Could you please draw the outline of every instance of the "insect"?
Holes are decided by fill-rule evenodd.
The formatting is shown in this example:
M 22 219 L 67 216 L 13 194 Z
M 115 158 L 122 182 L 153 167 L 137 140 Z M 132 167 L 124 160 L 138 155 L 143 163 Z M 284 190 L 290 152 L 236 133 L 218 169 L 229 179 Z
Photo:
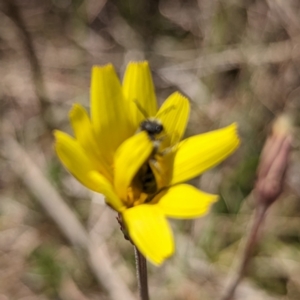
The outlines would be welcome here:
M 139 172 L 139 176 L 141 184 L 141 191 L 147 194 L 153 194 L 157 192 L 157 185 L 155 177 L 153 172 L 150 166 L 149 162 L 146 162 L 141 168 Z
M 144 165 L 140 168 L 140 179 L 142 187 L 142 191 L 148 194 L 154 194 L 157 190 L 157 185 L 154 173 L 150 165 L 150 161 L 154 167 L 158 168 L 157 161 L 155 160 L 155 156 L 158 152 L 159 147 L 162 140 L 157 138 L 157 135 L 161 133 L 164 129 L 162 123 L 157 119 L 152 118 L 148 118 L 141 122 L 140 127 L 140 131 L 146 131 L 150 139 L 153 143 L 153 150 L 149 158 Z
M 140 125 L 140 129 L 146 131 L 152 141 L 155 141 L 156 137 L 155 135 L 160 134 L 163 130 L 164 129 L 162 124 L 158 119 L 152 118 L 148 118 L 143 121 L 142 121 Z
M 140 179 L 142 192 L 149 194 L 155 194 L 158 189 L 156 179 L 152 168 L 155 168 L 159 172 L 160 170 L 159 165 L 155 157 L 157 155 L 164 155 L 164 151 L 160 153 L 159 150 L 162 141 L 165 137 L 163 136 L 157 137 L 162 133 L 164 129 L 162 122 L 158 119 L 151 117 L 149 117 L 144 109 L 139 103 L 138 101 L 134 101 L 137 106 L 138 110 L 142 113 L 145 118 L 140 124 L 139 129 L 141 131 L 145 131 L 148 135 L 153 144 L 153 149 L 148 159 L 142 166 L 139 171 L 138 175 Z M 162 113 L 164 114 L 173 109 L 175 107 L 171 106 Z

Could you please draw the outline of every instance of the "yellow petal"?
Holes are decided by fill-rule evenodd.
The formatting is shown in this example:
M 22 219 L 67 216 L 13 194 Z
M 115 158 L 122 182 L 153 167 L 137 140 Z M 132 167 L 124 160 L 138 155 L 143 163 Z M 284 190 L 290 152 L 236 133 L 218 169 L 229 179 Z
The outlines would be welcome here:
M 157 111 L 157 105 L 153 82 L 149 65 L 147 61 L 141 62 L 130 62 L 128 65 L 124 75 L 123 84 L 123 90 L 125 98 L 129 102 L 129 106 L 131 110 L 131 116 L 135 124 L 135 127 L 138 128 L 141 121 L 147 118 L 155 115 Z
M 67 169 L 84 185 L 88 188 L 92 190 L 105 195 L 107 199 L 107 203 L 111 205 L 114 209 L 120 212 L 124 210 L 125 208 L 121 201 L 116 195 L 113 190 L 111 183 L 103 176 L 96 171 L 93 167 L 92 163 L 86 155 L 83 149 L 79 143 L 75 139 L 63 132 L 56 130 L 54 133 L 56 140 L 55 146 L 57 154 L 60 159 Z
M 94 167 L 107 178 L 112 182 L 113 175 L 112 174 L 112 170 L 105 161 L 105 160 L 101 152 L 95 137 L 95 134 L 89 117 L 85 109 L 79 104 L 74 104 L 69 114 L 70 119 L 73 130 L 76 138 L 79 143 L 83 148 L 91 160 Z
M 123 212 L 123 218 L 127 227 L 130 237 L 141 253 L 154 264 L 159 265 L 168 257 L 172 255 L 174 251 L 174 243 L 171 229 L 160 208 L 156 205 L 138 205 Z
M 163 192 L 157 204 L 163 211 L 166 216 L 174 218 L 194 218 L 199 217 L 205 215 L 208 211 L 212 203 L 216 202 L 218 197 L 219 196 L 206 193 L 201 191 L 190 185 L 184 184 L 179 184 L 172 187 Z
M 178 143 L 182 137 L 185 131 L 189 116 L 190 108 L 189 102 L 187 98 L 182 95 L 178 92 L 175 92 L 167 98 L 163 104 L 160 108 L 156 116 L 156 118 L 160 119 L 164 127 L 165 132 L 170 136 L 171 140 L 171 145 Z
M 118 149 L 115 156 L 115 176 L 114 185 L 120 198 L 126 200 L 128 188 L 137 172 L 149 157 L 153 149 L 153 145 L 146 132 L 143 131 L 126 140 Z
M 92 70 L 91 89 L 91 118 L 100 147 L 102 152 L 109 163 L 113 163 L 113 156 L 114 152 L 123 141 L 134 133 L 135 129 L 133 125 L 128 113 L 128 105 L 125 103 L 120 82 L 112 65 L 110 64 L 101 67 L 99 66 L 94 66 Z
M 96 184 L 97 184 L 98 189 L 97 193 L 98 192 L 102 194 L 106 197 L 106 203 L 114 209 L 119 212 L 123 212 L 126 208 L 122 202 L 118 197 L 115 192 L 112 185 L 111 184 L 106 178 L 97 172 L 94 171 L 89 173 L 89 176 L 92 181 Z
M 99 187 L 89 178 L 88 173 L 95 170 L 89 158 L 80 144 L 73 138 L 67 134 L 63 132 L 57 130 L 53 132 L 56 139 L 55 146 L 56 151 L 59 158 L 65 167 L 84 185 L 88 188 L 92 190 L 97 191 Z
M 237 132 L 237 124 L 233 124 L 225 128 L 194 136 L 182 141 L 179 145 L 174 161 L 173 177 L 171 183 L 173 184 L 185 181 L 199 175 L 208 169 L 216 165 L 225 159 L 239 146 L 240 142 Z

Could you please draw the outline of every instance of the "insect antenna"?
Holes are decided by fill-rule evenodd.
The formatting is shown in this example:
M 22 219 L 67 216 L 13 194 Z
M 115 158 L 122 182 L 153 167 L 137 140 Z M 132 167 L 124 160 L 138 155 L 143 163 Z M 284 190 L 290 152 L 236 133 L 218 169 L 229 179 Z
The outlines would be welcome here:
M 139 100 L 134 99 L 136 100 L 133 100 L 133 101 L 136 105 L 141 114 L 146 118 L 144 119 L 148 119 L 149 117 L 149 116 L 146 111 L 141 105 L 138 101 Z

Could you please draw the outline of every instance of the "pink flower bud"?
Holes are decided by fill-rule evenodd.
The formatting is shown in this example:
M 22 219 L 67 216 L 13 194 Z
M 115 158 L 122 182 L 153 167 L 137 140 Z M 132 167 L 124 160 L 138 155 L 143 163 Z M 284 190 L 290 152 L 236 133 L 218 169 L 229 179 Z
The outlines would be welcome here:
M 255 192 L 258 203 L 269 206 L 276 200 L 282 191 L 286 172 L 288 165 L 289 156 L 291 151 L 291 144 L 292 140 L 291 133 L 292 126 L 289 117 L 284 115 L 278 118 L 273 125 L 272 132 L 268 138 L 262 151 L 261 157 L 258 169 L 257 179 L 255 187 Z

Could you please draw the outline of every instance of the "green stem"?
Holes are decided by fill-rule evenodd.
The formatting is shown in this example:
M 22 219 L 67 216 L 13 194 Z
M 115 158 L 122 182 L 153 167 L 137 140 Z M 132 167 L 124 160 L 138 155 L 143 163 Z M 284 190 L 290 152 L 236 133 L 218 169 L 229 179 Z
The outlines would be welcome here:
M 140 297 L 141 300 L 149 300 L 148 284 L 147 273 L 147 263 L 145 258 L 139 251 L 135 245 L 134 248 L 136 265 L 136 272 L 137 276 L 139 293 Z

